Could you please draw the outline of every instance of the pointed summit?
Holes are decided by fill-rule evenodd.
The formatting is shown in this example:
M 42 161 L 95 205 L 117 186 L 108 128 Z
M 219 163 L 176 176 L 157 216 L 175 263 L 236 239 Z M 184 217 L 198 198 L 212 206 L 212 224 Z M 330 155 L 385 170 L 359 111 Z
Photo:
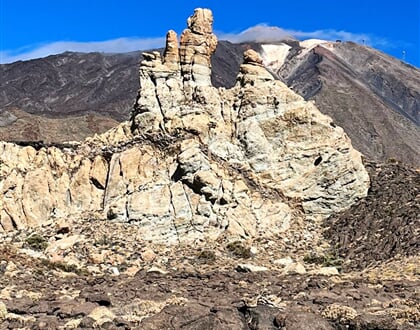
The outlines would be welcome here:
M 195 86 L 211 86 L 211 57 L 215 51 L 218 42 L 217 38 L 213 33 L 213 16 L 211 10 L 207 9 L 197 8 L 193 15 L 188 18 L 187 23 L 188 28 L 184 30 L 181 36 L 180 47 L 180 54 L 182 75 L 184 80 L 184 86 L 187 92 L 191 92 Z

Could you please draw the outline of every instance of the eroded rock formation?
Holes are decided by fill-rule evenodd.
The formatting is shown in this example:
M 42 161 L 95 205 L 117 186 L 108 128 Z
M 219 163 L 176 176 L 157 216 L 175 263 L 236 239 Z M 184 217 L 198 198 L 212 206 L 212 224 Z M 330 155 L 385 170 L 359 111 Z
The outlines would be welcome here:
M 162 58 L 159 52 L 146 53 L 140 67 L 140 89 L 132 114 L 132 122 L 126 122 L 104 134 L 88 139 L 82 144 L 63 147 L 23 147 L 8 143 L 0 143 L 0 231 L 39 225 L 52 219 L 74 215 L 93 216 L 135 223 L 144 239 L 171 243 L 216 238 L 222 234 L 246 237 L 277 234 L 287 229 L 292 221 L 308 218 L 319 219 L 350 206 L 367 193 L 369 179 L 358 152 L 352 148 L 349 138 L 329 117 L 321 114 L 313 103 L 307 102 L 274 78 L 262 65 L 262 61 L 257 53 L 251 50 L 246 51 L 236 84 L 232 89 L 216 88 L 211 85 L 210 76 L 211 72 L 210 59 L 218 42 L 212 31 L 212 13 L 206 9 L 198 9 L 188 20 L 188 27 L 182 34 L 179 48 L 176 33 L 168 31 L 166 49 Z

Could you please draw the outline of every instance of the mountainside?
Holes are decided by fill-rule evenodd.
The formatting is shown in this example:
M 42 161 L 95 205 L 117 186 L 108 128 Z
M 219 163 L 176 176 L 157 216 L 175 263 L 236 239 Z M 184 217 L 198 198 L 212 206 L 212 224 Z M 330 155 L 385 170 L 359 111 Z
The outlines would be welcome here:
M 138 74 L 140 86 L 127 121 L 81 142 L 45 143 L 40 141 L 0 142 L 0 329 L 171 329 L 247 330 L 288 329 L 310 330 L 373 329 L 415 330 L 420 325 L 419 268 L 419 172 L 394 161 L 384 164 L 363 160 L 342 128 L 319 110 L 313 101 L 307 101 L 274 77 L 273 67 L 282 63 L 297 44 L 234 46 L 245 48 L 236 78 L 231 80 L 227 70 L 236 66 L 233 48 L 219 48 L 234 59 L 220 66 L 221 71 L 212 74 L 212 58 L 217 50 L 218 41 L 212 30 L 213 16 L 209 9 L 197 8 L 179 39 L 173 30 L 167 33 L 165 50 L 144 52 Z M 4 123 L 15 121 L 20 109 L 3 117 Z M 214 86 L 215 77 L 224 85 L 233 83 L 229 88 Z M 272 55 L 277 59 L 267 64 L 263 63 Z
M 22 61 L 0 66 L 0 72 L 1 108 L 15 107 L 32 114 L 43 115 L 55 118 L 60 118 L 71 115 L 78 116 L 90 113 L 95 113 L 109 116 L 116 120 L 122 120 L 127 119 L 127 114 L 132 106 L 132 97 L 137 92 L 138 86 L 133 84 L 139 61 L 139 53 L 118 54 L 114 55 L 94 53 L 87 54 L 66 52 L 60 55 L 27 61 Z
M 389 158 L 395 158 L 416 165 L 420 164 L 420 120 L 420 71 L 396 59 L 390 57 L 371 48 L 349 42 L 343 43 L 338 42 L 332 43 L 321 42 L 295 55 L 289 55 L 281 67 L 271 66 L 274 71 L 295 91 L 307 99 L 313 99 L 322 112 L 332 117 L 337 124 L 343 127 L 352 140 L 353 145 L 370 159 L 385 161 Z
M 314 100 L 321 111 L 331 116 L 336 124 L 343 127 L 357 149 L 371 159 L 381 161 L 394 158 L 417 166 L 420 162 L 420 130 L 419 126 L 420 78 L 419 70 L 368 47 L 348 42 L 329 43 L 321 41 L 289 42 L 269 45 L 255 43 L 235 44 L 225 41 L 219 42 L 212 60 L 212 81 L 215 86 L 233 87 L 241 63 L 243 50 L 250 48 L 255 49 L 263 57 L 265 66 L 277 77 L 306 99 Z M 81 140 L 92 134 L 106 131 L 118 121 L 126 120 L 137 92 L 139 82 L 137 76 L 140 53 L 106 55 L 96 53 L 85 54 L 67 53 L 36 60 L 0 65 L 1 76 L 0 111 L 0 137 L 5 140 L 42 140 L 62 143 L 66 138 L 65 132 L 44 134 L 45 121 L 59 129 L 62 123 L 52 124 L 58 118 L 90 115 L 90 120 L 85 117 L 79 122 L 86 128 L 69 132 L 67 140 Z M 113 118 L 91 126 L 89 122 L 101 120 L 95 116 Z M 26 117 L 23 112 L 39 115 L 36 120 Z M 16 109 L 20 110 L 21 116 L 15 114 Z

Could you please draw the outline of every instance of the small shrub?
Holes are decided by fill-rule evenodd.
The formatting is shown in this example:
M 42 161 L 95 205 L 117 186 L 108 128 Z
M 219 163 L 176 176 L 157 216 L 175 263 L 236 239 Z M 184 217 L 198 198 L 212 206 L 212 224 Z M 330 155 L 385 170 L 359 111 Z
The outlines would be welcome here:
M 303 260 L 307 263 L 314 264 L 322 265 L 324 267 L 335 267 L 340 270 L 342 266 L 343 262 L 343 259 L 333 250 L 329 250 L 331 251 L 328 251 L 324 254 L 311 253 L 305 256 Z
M 76 266 L 77 265 L 68 264 L 61 262 L 52 262 L 46 259 L 41 260 L 41 264 L 49 269 L 54 270 L 59 270 L 70 273 L 74 273 L 77 275 L 86 275 L 88 274 L 87 270 L 81 269 Z
M 215 262 L 216 260 L 216 256 L 214 251 L 206 250 L 204 250 L 200 252 L 197 257 L 199 261 L 205 263 L 210 264 Z
M 245 247 L 242 243 L 241 241 L 235 241 L 230 243 L 226 246 L 227 248 L 235 257 L 247 259 L 251 257 L 251 252 L 249 247 Z
M 48 244 L 47 240 L 42 236 L 38 234 L 33 234 L 26 239 L 26 244 L 32 249 L 38 251 L 43 251 L 47 248 Z
M 106 235 L 105 234 L 100 238 L 95 240 L 94 245 L 97 246 L 108 246 L 112 244 L 112 242 L 110 238 Z

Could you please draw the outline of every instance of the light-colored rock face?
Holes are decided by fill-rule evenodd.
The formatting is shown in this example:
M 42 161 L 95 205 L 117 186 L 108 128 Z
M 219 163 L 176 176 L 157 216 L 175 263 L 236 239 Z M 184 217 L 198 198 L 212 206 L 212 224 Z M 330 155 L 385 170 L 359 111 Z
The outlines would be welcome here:
M 37 225 L 54 218 L 95 215 L 114 221 L 131 222 L 143 239 L 169 243 L 215 239 L 223 234 L 239 237 L 272 236 L 287 230 L 291 222 L 309 217 L 321 218 L 348 207 L 367 192 L 369 180 L 360 158 L 341 128 L 335 126 L 329 117 L 322 115 L 314 105 L 305 101 L 266 71 L 258 54 L 250 50 L 246 51 L 235 86 L 229 90 L 214 88 L 210 81 L 210 60 L 217 43 L 211 27 L 213 19 L 210 10 L 198 9 L 188 21 L 188 27 L 182 34 L 179 48 L 175 32 L 169 31 L 163 58 L 158 52 L 145 54 L 140 70 L 140 90 L 132 115 L 132 122 L 123 124 L 100 136 L 96 136 L 73 148 L 41 148 L 23 147 L 0 142 L 0 231 Z
M 188 28 L 184 30 L 181 36 L 180 55 L 182 75 L 184 84 L 184 89 L 188 96 L 196 86 L 211 86 L 211 55 L 215 52 L 217 44 L 217 39 L 212 30 L 213 18 L 211 10 L 198 8 L 188 20 Z

